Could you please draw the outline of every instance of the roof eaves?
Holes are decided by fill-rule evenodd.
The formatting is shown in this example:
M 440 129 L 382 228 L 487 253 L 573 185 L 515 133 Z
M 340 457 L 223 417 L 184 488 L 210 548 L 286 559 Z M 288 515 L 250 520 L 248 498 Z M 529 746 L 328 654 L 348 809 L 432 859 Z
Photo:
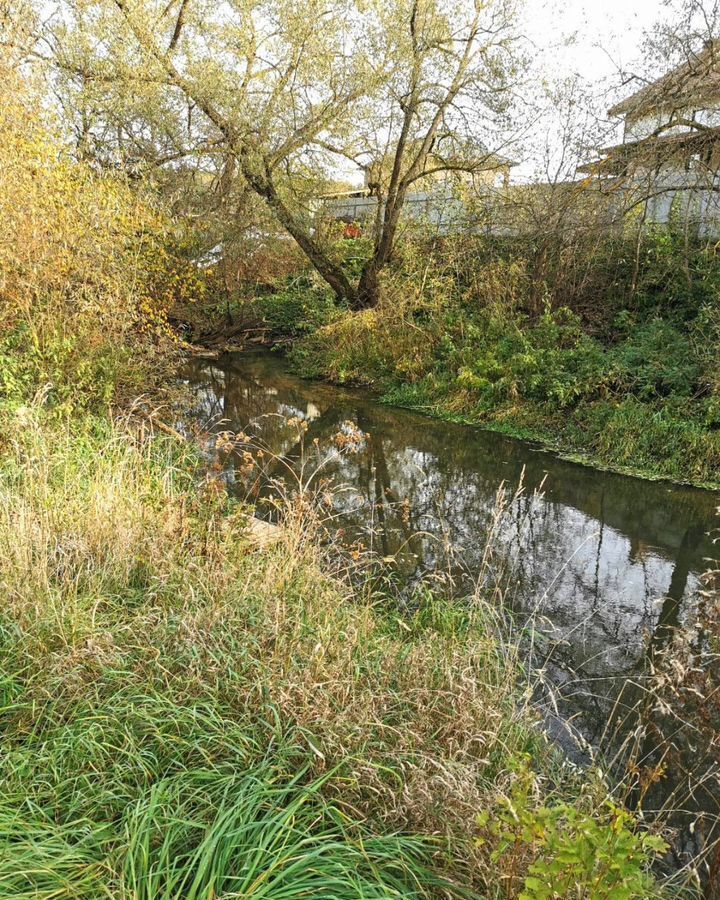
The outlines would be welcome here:
M 699 71 L 706 62 L 714 64 L 714 55 L 720 52 L 720 41 L 707 41 L 702 50 L 690 54 L 688 59 L 678 65 L 654 81 L 646 84 L 626 98 L 620 101 L 608 109 L 608 116 L 617 116 L 642 109 L 646 101 L 648 110 L 657 107 L 663 98 L 663 86 L 669 87 L 680 77 L 697 78 L 706 73 Z

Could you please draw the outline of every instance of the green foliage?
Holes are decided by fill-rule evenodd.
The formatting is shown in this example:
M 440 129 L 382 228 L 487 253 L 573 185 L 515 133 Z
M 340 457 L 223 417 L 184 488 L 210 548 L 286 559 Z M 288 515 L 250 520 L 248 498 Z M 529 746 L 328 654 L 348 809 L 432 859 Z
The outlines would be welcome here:
M 271 294 L 255 298 L 243 312 L 251 317 L 258 317 L 267 328 L 275 339 L 291 339 L 313 332 L 337 319 L 342 313 L 337 307 L 333 296 L 329 289 L 310 275 L 303 275 L 289 279 L 278 289 Z
M 720 267 L 711 248 L 688 249 L 676 232 L 649 232 L 644 243 L 639 276 L 641 283 L 632 302 L 619 299 L 628 281 L 612 284 L 612 295 L 597 300 L 590 311 L 555 305 L 547 294 L 541 312 L 530 313 L 532 284 L 521 256 L 513 262 L 501 254 L 522 252 L 519 240 L 493 241 L 471 248 L 461 241 L 445 240 L 438 249 L 409 244 L 385 289 L 386 297 L 377 309 L 357 315 L 344 315 L 298 340 L 290 357 L 301 374 L 379 385 L 384 400 L 518 434 L 613 467 L 701 483 L 718 483 L 720 450 L 720 313 L 718 304 Z M 665 278 L 672 261 L 677 279 L 653 300 L 649 284 Z M 687 280 L 686 256 L 691 260 L 691 282 Z M 632 278 L 632 269 L 622 272 L 623 280 Z
M 696 391 L 702 376 L 702 364 L 698 354 L 688 340 L 688 336 L 667 321 L 656 318 L 631 330 L 623 342 L 607 354 L 617 370 L 618 386 L 622 393 L 632 395 L 643 400 L 672 395 L 689 398 Z
M 519 320 L 490 320 L 483 331 L 474 330 L 474 339 L 454 354 L 443 351 L 441 368 L 457 368 L 459 387 L 473 391 L 488 404 L 522 398 L 547 404 L 557 409 L 564 409 L 581 401 L 614 396 L 632 396 L 644 401 L 670 396 L 689 397 L 697 391 L 703 372 L 702 361 L 686 336 L 668 322 L 656 319 L 644 324 L 626 328 L 625 338 L 614 346 L 607 347 L 585 333 L 578 317 L 569 310 L 561 309 L 554 312 L 546 311 L 535 324 Z
M 406 364 L 407 356 L 401 356 L 401 352 L 414 337 L 405 335 L 405 340 L 401 343 L 399 334 L 378 329 L 378 316 L 373 309 L 356 315 L 345 315 L 327 327 L 310 334 L 292 348 L 290 356 L 295 367 L 305 375 L 311 377 L 328 377 L 340 383 L 350 382 L 367 383 L 392 375 L 395 371 L 409 374 Z M 388 338 L 399 338 L 391 347 L 388 343 Z
M 128 400 L 168 373 L 168 361 L 177 342 L 168 325 L 167 310 L 178 299 L 195 300 L 206 290 L 206 278 L 187 259 L 183 240 L 151 193 L 115 173 L 102 173 L 68 155 L 60 134 L 44 116 L 42 97 L 0 58 L 0 217 L 4 223 L 0 238 L 0 388 L 5 396 L 24 401 L 43 390 L 52 403 L 66 406 L 102 404 L 112 399 Z
M 475 328 L 473 342 L 446 358 L 442 365 L 458 369 L 457 381 L 461 388 L 475 392 L 481 403 L 490 405 L 499 401 L 523 398 L 549 403 L 561 409 L 571 405 L 584 396 L 599 391 L 608 379 L 607 362 L 599 345 L 583 332 L 577 317 L 567 309 L 554 312 L 546 311 L 536 323 L 524 326 L 522 320 L 516 322 L 492 318 L 486 322 L 484 329 Z
M 698 244 L 680 223 L 670 228 L 658 226 L 647 230 L 642 239 L 635 305 L 639 311 L 654 315 L 661 314 L 679 322 L 692 320 L 704 304 L 715 301 L 720 293 L 720 269 L 715 244 Z
M 711 423 L 714 409 L 710 401 L 700 402 L 690 409 L 682 398 L 670 398 L 662 402 L 644 403 L 632 396 L 618 401 L 602 401 L 577 409 L 573 422 L 565 426 L 568 438 L 580 449 L 588 443 L 599 457 L 620 466 L 654 472 L 659 469 L 665 475 L 680 477 L 699 482 L 717 482 L 717 474 L 720 463 L 720 433 Z
M 250 896 L 260 898 L 303 897 L 333 900 L 360 898 L 422 897 L 433 883 L 440 887 L 444 883 L 426 867 L 428 845 L 418 838 L 372 835 L 322 798 L 321 790 L 328 776 L 303 786 L 302 771 L 291 780 L 283 780 L 269 764 L 263 763 L 242 773 L 202 768 L 155 783 L 128 813 L 126 826 L 128 839 L 122 884 L 136 900 L 173 900 L 179 896 L 191 900 L 210 900 L 218 896 Z
M 361 236 L 356 238 L 343 238 L 335 242 L 335 257 L 349 279 L 354 282 L 358 280 L 367 261 L 372 253 L 372 242 L 370 238 Z
M 508 855 L 518 857 L 530 852 L 532 859 L 518 900 L 565 900 L 590 897 L 595 900 L 645 900 L 654 893 L 654 881 L 648 870 L 654 856 L 665 851 L 668 847 L 661 838 L 638 830 L 636 823 L 628 811 L 607 799 L 591 812 L 561 800 L 538 805 L 536 779 L 529 766 L 529 759 L 517 757 L 512 791 L 490 811 L 484 811 L 478 818 L 478 825 L 486 836 L 479 839 L 482 844 L 489 839 L 494 843 L 492 858 L 497 861 Z
M 58 407 L 89 406 L 109 403 L 122 383 L 124 393 L 141 393 L 147 388 L 148 368 L 141 363 L 141 356 L 131 344 L 88 344 L 82 334 L 70 334 L 49 324 L 43 328 L 42 334 L 35 333 L 25 324 L 6 333 L 0 340 L 0 395 L 9 400 L 24 402 L 40 390 L 51 404 Z

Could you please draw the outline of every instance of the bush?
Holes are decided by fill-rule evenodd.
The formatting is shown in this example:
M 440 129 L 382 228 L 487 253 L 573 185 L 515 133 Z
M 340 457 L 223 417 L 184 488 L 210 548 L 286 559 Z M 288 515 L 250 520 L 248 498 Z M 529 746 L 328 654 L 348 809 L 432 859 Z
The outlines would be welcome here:
M 293 339 L 315 331 L 337 319 L 343 314 L 337 307 L 332 292 L 316 278 L 307 273 L 298 277 L 288 280 L 272 293 L 254 298 L 244 313 L 258 318 L 276 340 Z
M 647 323 L 634 328 L 624 341 L 611 352 L 611 357 L 617 368 L 618 388 L 624 393 L 631 394 L 642 400 L 647 400 L 672 395 L 688 397 L 695 393 L 701 380 L 703 369 L 687 335 L 682 334 L 674 325 L 660 319 L 654 319 Z
M 704 304 L 715 301 L 720 291 L 720 261 L 715 243 L 704 244 L 688 233 L 680 222 L 668 227 L 658 226 L 647 230 L 642 237 L 635 305 L 637 309 L 653 316 L 661 315 L 669 317 L 678 322 L 690 321 L 696 316 Z
M 521 900 L 565 900 L 588 897 L 594 900 L 643 900 L 657 894 L 656 886 L 647 870 L 647 857 L 667 850 L 667 844 L 658 836 L 638 831 L 636 823 L 629 812 L 608 800 L 591 809 L 556 798 L 538 806 L 536 780 L 529 766 L 530 761 L 519 757 L 511 790 L 493 809 L 482 813 L 477 820 L 482 833 L 481 845 L 489 838 L 496 844 L 492 854 L 494 860 L 523 857 L 531 851 L 534 858 L 522 880 L 522 888 L 518 895 Z
M 22 401 L 42 387 L 54 404 L 90 404 L 141 392 L 164 370 L 165 352 L 175 340 L 165 318 L 168 309 L 178 296 L 196 297 L 204 290 L 203 278 L 183 258 L 167 220 L 148 196 L 143 196 L 118 174 L 100 174 L 67 156 L 61 139 L 43 119 L 39 96 L 0 62 L 0 217 L 4 223 L 0 237 L 0 388 L 5 395 Z

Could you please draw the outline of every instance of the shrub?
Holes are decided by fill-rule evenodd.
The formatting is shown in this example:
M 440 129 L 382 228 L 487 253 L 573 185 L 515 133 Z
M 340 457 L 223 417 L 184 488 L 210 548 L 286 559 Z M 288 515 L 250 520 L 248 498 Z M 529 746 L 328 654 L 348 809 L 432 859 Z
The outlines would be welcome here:
M 547 311 L 533 324 L 527 324 L 521 319 L 499 319 L 488 313 L 465 331 L 465 345 L 448 353 L 447 344 L 442 346 L 437 373 L 449 368 L 457 370 L 457 386 L 475 395 L 481 407 L 523 398 L 546 403 L 561 409 L 573 405 L 583 398 L 599 394 L 607 388 L 610 377 L 607 361 L 599 344 L 583 332 L 577 317 L 568 310 Z
M 271 293 L 253 299 L 245 313 L 259 318 L 262 324 L 269 329 L 270 335 L 277 340 L 292 339 L 311 333 L 337 319 L 343 313 L 337 308 L 332 292 L 320 281 L 309 274 L 304 274 L 287 281 Z
M 612 351 L 612 358 L 616 364 L 619 387 L 624 392 L 645 400 L 671 395 L 689 397 L 696 391 L 702 375 L 701 363 L 694 352 L 689 338 L 668 322 L 660 319 L 654 319 L 633 329 L 623 342 Z
M 514 781 L 509 795 L 501 798 L 495 807 L 482 813 L 477 824 L 486 836 L 479 839 L 483 845 L 488 838 L 494 843 L 492 858 L 497 861 L 505 857 L 521 859 L 529 854 L 534 858 L 522 879 L 519 900 L 567 900 L 571 898 L 601 900 L 644 900 L 656 893 L 656 886 L 647 869 L 647 859 L 668 849 L 666 843 L 658 836 L 638 831 L 636 822 L 628 811 L 607 800 L 595 807 L 572 804 L 557 798 L 547 803 L 538 803 L 536 779 L 529 767 L 529 760 L 518 757 Z
M 668 227 L 659 226 L 645 230 L 641 240 L 637 288 L 636 307 L 651 314 L 669 316 L 679 322 L 692 320 L 705 303 L 714 301 L 720 291 L 720 262 L 715 244 L 704 244 L 687 232 L 682 223 L 675 223 Z
M 66 405 L 107 401 L 112 395 L 127 396 L 145 390 L 155 371 L 164 367 L 163 349 L 170 348 L 174 339 L 165 319 L 169 306 L 179 296 L 196 297 L 204 290 L 203 277 L 182 258 L 167 220 L 148 196 L 135 189 L 119 174 L 101 174 L 68 156 L 59 136 L 43 118 L 39 95 L 0 61 L 0 217 L 4 223 L 0 237 L 0 388 L 5 395 L 21 400 L 43 387 L 53 403 Z

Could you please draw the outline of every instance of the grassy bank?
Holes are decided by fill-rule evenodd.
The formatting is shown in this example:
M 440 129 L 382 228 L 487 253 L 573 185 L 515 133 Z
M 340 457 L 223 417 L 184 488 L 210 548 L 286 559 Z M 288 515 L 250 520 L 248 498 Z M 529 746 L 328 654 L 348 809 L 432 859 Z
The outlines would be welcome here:
M 543 286 L 532 280 L 528 246 L 486 246 L 481 242 L 445 241 L 440 244 L 408 244 L 386 280 L 382 303 L 375 309 L 356 314 L 339 311 L 319 282 L 303 274 L 278 286 L 274 294 L 245 303 L 242 314 L 263 322 L 272 337 L 290 342 L 295 370 L 309 377 L 373 385 L 385 401 L 441 417 L 479 425 L 529 439 L 603 467 L 715 487 L 720 486 L 720 314 L 717 303 L 720 272 L 713 248 L 696 248 L 688 261 L 664 236 L 647 235 L 641 271 L 631 292 L 629 272 L 614 272 L 603 287 L 598 260 L 583 260 L 593 273 L 598 293 L 590 297 L 565 290 L 566 306 L 556 300 L 558 273 Z M 632 248 L 620 246 L 612 251 L 617 258 Z M 580 267 L 583 259 L 569 258 L 568 266 Z M 682 279 L 690 267 L 692 288 Z
M 252 510 L 232 499 L 197 447 L 155 431 L 147 416 L 158 384 L 172 379 L 178 341 L 167 326 L 170 302 L 202 297 L 209 277 L 188 263 L 181 237 L 152 192 L 112 171 L 101 173 L 73 158 L 14 72 L 1 72 L 13 100 L 0 110 L 0 209 L 4 217 L 0 290 L 0 712 L 0 897 L 212 900 L 219 898 L 555 897 L 650 897 L 662 892 L 649 870 L 664 845 L 614 799 L 599 770 L 575 771 L 546 740 L 530 700 L 534 684 L 520 664 L 519 640 L 499 608 L 478 595 L 454 603 L 422 590 L 411 613 L 380 591 L 375 578 L 347 577 L 342 549 L 321 539 L 320 524 L 308 497 L 286 498 L 279 540 L 259 546 L 251 526 Z M 326 336 L 362 327 L 376 346 L 371 318 L 346 318 L 324 299 L 302 357 L 317 374 L 332 375 Z M 405 369 L 385 357 L 371 376 L 400 378 Z M 303 325 L 295 297 L 294 313 L 275 297 L 272 312 Z
M 611 347 L 586 334 L 570 311 L 545 314 L 533 322 L 523 317 L 472 316 L 456 321 L 447 329 L 409 324 L 394 311 L 380 309 L 329 324 L 300 341 L 292 355 L 295 368 L 305 376 L 326 378 L 343 383 L 372 383 L 384 401 L 440 417 L 482 426 L 527 439 L 602 467 L 715 487 L 720 486 L 720 410 L 716 396 L 695 397 L 695 384 L 702 371 L 686 334 L 659 320 L 629 329 L 627 336 Z
M 305 376 L 375 386 L 382 401 L 441 418 L 479 426 L 532 441 L 589 464 L 651 478 L 662 478 L 716 488 L 720 487 L 720 441 L 715 400 L 693 398 L 684 385 L 661 396 L 652 386 L 639 396 L 636 389 L 645 374 L 632 363 L 627 367 L 622 357 L 649 360 L 648 380 L 662 379 L 669 355 L 687 352 L 685 340 L 659 323 L 632 335 L 618 348 L 608 348 L 579 332 L 571 319 L 569 328 L 564 313 L 546 315 L 537 323 L 513 320 L 483 322 L 473 337 L 464 336 L 458 348 L 451 338 L 404 331 L 402 325 L 383 321 L 383 311 L 374 311 L 324 327 L 296 345 L 290 357 L 296 370 Z M 403 342 L 408 355 L 399 361 L 394 355 Z
M 0 581 L 6 601 L 0 614 L 3 755 L 0 768 L 0 895 L 18 897 L 366 897 L 463 896 L 590 897 L 649 896 L 656 890 L 645 873 L 656 843 L 638 833 L 631 817 L 612 804 L 597 772 L 573 773 L 545 741 L 530 706 L 516 648 L 504 639 L 500 619 L 479 598 L 453 606 L 427 594 L 411 616 L 399 618 L 390 600 L 328 572 L 327 548 L 320 550 L 311 515 L 288 506 L 281 540 L 262 549 L 252 542 L 247 509 L 229 500 L 213 476 L 201 475 L 194 450 L 102 418 L 50 419 L 36 407 L 3 408 L 0 468 Z

